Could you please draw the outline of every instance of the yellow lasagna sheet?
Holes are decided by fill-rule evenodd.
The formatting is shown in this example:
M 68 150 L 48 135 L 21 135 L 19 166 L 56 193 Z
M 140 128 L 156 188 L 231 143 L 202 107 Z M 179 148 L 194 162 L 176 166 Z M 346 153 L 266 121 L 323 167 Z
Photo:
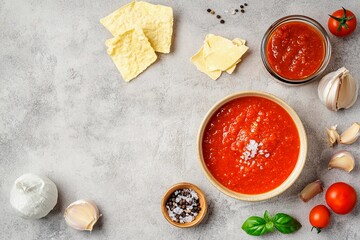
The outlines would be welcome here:
M 129 82 L 141 73 L 157 59 L 157 57 L 154 51 L 145 35 L 141 29 L 131 29 L 111 39 L 107 40 L 105 44 L 108 47 L 107 52 L 111 57 L 122 76 L 125 81 Z
M 101 23 L 115 36 L 116 36 L 134 28 L 141 28 L 156 52 L 169 53 L 171 44 L 173 28 L 173 12 L 171 7 L 160 5 L 156 5 L 140 1 L 133 1 L 100 20 Z

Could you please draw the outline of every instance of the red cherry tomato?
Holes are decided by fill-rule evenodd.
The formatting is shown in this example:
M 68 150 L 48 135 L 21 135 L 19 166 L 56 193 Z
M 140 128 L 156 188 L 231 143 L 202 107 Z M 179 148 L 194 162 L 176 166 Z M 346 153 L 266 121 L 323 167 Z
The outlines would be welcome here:
M 328 226 L 330 221 L 330 212 L 328 208 L 326 206 L 322 205 L 317 205 L 310 211 L 309 216 L 309 220 L 314 229 L 315 228 L 316 228 L 318 233 L 320 233 L 322 228 L 324 228 Z
M 335 213 L 340 214 L 346 214 L 352 211 L 356 204 L 357 199 L 357 195 L 356 192 L 353 187 L 343 182 L 337 182 L 330 186 L 327 191 L 326 194 L 325 198 L 328 205 Z
M 346 36 L 350 34 L 355 30 L 357 23 L 356 17 L 353 12 L 344 8 L 336 11 L 330 15 L 329 14 L 328 27 L 330 31 L 330 32 L 336 36 L 342 37 Z

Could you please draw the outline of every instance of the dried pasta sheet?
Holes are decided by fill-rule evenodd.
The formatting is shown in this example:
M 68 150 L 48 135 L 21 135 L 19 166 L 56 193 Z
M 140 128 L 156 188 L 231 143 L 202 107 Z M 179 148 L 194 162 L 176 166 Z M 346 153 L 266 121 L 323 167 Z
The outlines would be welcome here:
M 171 7 L 160 5 L 156 5 L 140 1 L 133 1 L 100 20 L 101 23 L 115 36 L 134 28 L 141 28 L 156 52 L 166 53 L 170 52 L 173 28 L 173 12 Z
M 120 72 L 124 80 L 128 82 L 136 77 L 153 63 L 157 58 L 155 52 L 150 43 L 145 35 L 142 30 L 137 28 L 129 30 L 111 39 L 107 40 L 105 44 L 108 47 L 107 52 L 110 56 L 114 62 L 117 68 Z

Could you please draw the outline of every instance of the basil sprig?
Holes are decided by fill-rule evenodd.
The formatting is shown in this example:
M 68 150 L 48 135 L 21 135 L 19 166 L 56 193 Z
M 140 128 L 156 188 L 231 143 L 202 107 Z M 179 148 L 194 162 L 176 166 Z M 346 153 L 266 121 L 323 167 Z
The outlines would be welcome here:
M 302 226 L 297 220 L 287 214 L 281 213 L 276 214 L 273 218 L 268 211 L 265 211 L 263 218 L 256 216 L 251 216 L 243 223 L 242 228 L 247 234 L 254 236 L 259 236 L 265 234 L 269 232 L 274 232 L 275 228 L 281 233 L 286 234 L 292 233 L 300 229 Z

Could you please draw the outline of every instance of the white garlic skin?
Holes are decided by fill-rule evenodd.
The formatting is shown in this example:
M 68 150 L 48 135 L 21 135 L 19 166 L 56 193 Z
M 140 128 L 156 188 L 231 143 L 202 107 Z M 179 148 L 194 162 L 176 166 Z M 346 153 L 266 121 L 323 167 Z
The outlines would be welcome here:
M 347 109 L 354 105 L 357 99 L 359 86 L 358 81 L 354 79 L 346 68 L 342 67 L 336 71 L 329 73 L 322 78 L 319 83 L 318 88 L 318 94 L 321 101 L 329 110 L 336 111 L 340 109 Z
M 10 195 L 10 202 L 12 206 L 17 212 L 21 217 L 29 219 L 39 219 L 46 216 L 55 206 L 57 202 L 58 196 L 58 191 L 56 185 L 47 177 L 29 173 L 21 176 L 16 180 L 12 188 Z
M 68 225 L 74 229 L 84 231 L 84 230 L 88 231 L 92 231 L 93 227 L 101 216 L 98 209 L 96 205 L 93 201 L 89 200 L 78 200 L 69 205 L 66 209 L 64 215 L 65 220 Z

